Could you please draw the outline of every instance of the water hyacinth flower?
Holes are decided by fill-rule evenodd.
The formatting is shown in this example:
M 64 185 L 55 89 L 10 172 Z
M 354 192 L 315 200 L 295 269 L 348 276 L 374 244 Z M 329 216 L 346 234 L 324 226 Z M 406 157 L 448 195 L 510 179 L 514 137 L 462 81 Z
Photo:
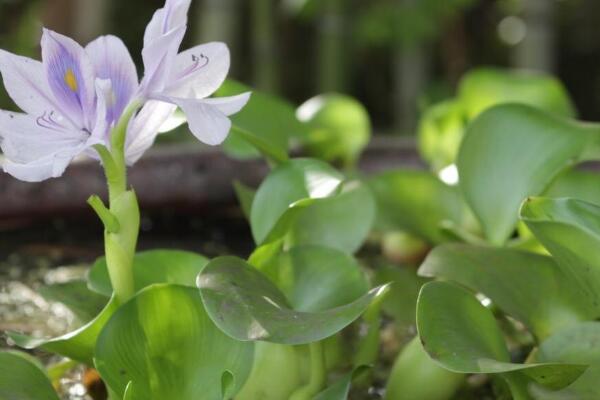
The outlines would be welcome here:
M 100 144 L 108 147 L 110 132 L 128 106 L 142 107 L 129 122 L 126 138 L 125 159 L 130 166 L 152 145 L 160 128 L 179 106 L 186 115 L 191 132 L 202 142 L 212 145 L 220 144 L 226 137 L 231 127 L 229 116 L 239 111 L 249 99 L 249 93 L 231 97 L 207 99 L 223 82 L 229 70 L 229 52 L 226 45 L 221 43 L 204 44 L 180 53 L 179 48 L 187 27 L 187 15 L 191 0 L 167 0 L 164 8 L 157 11 L 146 29 L 142 54 L 145 72 L 141 83 L 129 52 L 121 40 L 113 36 L 103 36 L 93 41 L 84 48 L 66 36 L 44 29 L 41 42 L 42 54 L 41 62 L 0 50 L 0 70 L 7 92 L 23 113 L 0 110 L 0 146 L 4 154 L 4 170 L 19 179 L 26 181 L 37 181 L 60 176 L 74 157 L 84 154 L 98 159 L 94 146 Z

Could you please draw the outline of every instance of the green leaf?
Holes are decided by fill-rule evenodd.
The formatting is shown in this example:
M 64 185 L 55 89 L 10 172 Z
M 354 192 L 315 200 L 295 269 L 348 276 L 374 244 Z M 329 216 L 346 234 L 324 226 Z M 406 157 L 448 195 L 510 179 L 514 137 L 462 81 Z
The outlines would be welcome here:
M 298 210 L 295 220 L 290 228 L 287 240 L 288 246 L 311 245 L 317 245 L 328 246 L 349 253 L 354 253 L 360 248 L 370 231 L 375 220 L 376 212 L 375 200 L 368 187 L 357 181 L 351 181 L 344 184 L 339 194 L 332 197 L 321 199 L 308 206 Z
M 197 275 L 207 263 L 208 259 L 199 254 L 195 253 L 177 250 L 168 250 L 153 250 L 136 253 L 134 257 L 133 266 L 133 270 L 135 290 L 138 291 L 154 283 L 171 283 L 194 287 Z M 89 273 L 88 278 L 88 285 L 92 290 L 105 295 L 110 296 L 112 292 L 112 288 L 108 272 L 105 258 L 101 257 L 95 263 Z
M 347 400 L 348 398 L 352 382 L 358 378 L 372 367 L 366 366 L 358 366 L 352 371 L 348 373 L 343 376 L 330 386 L 315 396 L 313 400 Z
M 544 197 L 558 198 L 563 197 L 570 197 L 596 204 L 600 204 L 600 174 L 595 171 L 589 171 L 574 169 L 570 169 L 559 175 L 551 185 L 543 194 Z
M 578 123 L 551 115 L 525 105 L 507 104 L 494 107 L 484 112 L 469 125 L 459 153 L 457 164 L 461 187 L 469 204 L 481 223 L 487 238 L 494 245 L 502 245 L 513 231 L 517 220 L 519 206 L 525 197 L 542 193 L 560 172 L 581 159 L 586 148 L 598 134 L 598 127 Z
M 274 400 L 289 399 L 296 389 L 302 386 L 307 378 L 306 365 L 308 361 L 307 346 L 291 346 L 265 342 L 255 342 L 254 366 L 251 373 L 245 384 L 236 396 L 236 400 Z
M 420 120 L 418 130 L 418 149 L 421 155 L 430 165 L 434 171 L 440 171 L 445 167 L 454 163 L 462 140 L 466 123 L 466 117 L 461 104 L 458 100 L 453 99 L 444 101 L 428 108 Z
M 291 137 L 305 135 L 305 126 L 298 121 L 295 114 L 295 107 L 284 99 L 257 91 L 239 82 L 228 80 L 216 92 L 216 96 L 230 96 L 250 91 L 252 92 L 250 100 L 242 110 L 231 117 L 232 123 L 232 133 L 223 144 L 224 151 L 230 155 L 239 158 L 253 158 L 259 156 L 259 151 L 270 156 L 287 157 L 288 144 Z
M 593 400 L 600 398 L 600 389 L 597 384 L 600 377 L 600 348 L 597 344 L 600 339 L 600 322 L 590 321 L 573 325 L 557 333 L 542 343 L 535 355 L 538 362 L 556 362 L 590 364 L 591 366 L 582 374 L 580 378 L 564 389 L 552 392 L 545 388 L 537 386 L 533 391 L 536 398 L 547 400 L 564 400 L 568 399 Z
M 579 284 L 579 297 L 587 302 L 594 311 L 594 317 L 600 316 L 600 207 L 580 200 L 562 198 L 558 199 L 538 198 L 528 198 L 523 204 L 521 211 L 521 218 L 531 230 L 539 241 L 550 251 L 566 275 Z
M 496 305 L 506 313 L 522 322 L 539 338 L 545 338 L 554 332 L 573 323 L 591 318 L 594 310 L 580 297 L 580 289 L 577 283 L 564 274 L 551 257 L 544 256 L 525 251 L 503 248 L 497 248 L 459 244 L 444 244 L 433 249 L 419 269 L 419 275 L 454 281 L 486 296 Z
M 351 256 L 337 250 L 325 247 L 313 246 L 302 246 L 293 248 L 280 254 L 258 269 L 275 284 L 284 295 L 294 310 L 312 312 L 325 310 L 329 308 L 338 307 L 356 300 L 367 292 L 369 287 L 365 276 L 356 260 Z
M 63 304 L 69 308 L 77 318 L 80 321 L 86 322 L 91 320 L 97 316 L 108 302 L 108 298 L 90 290 L 85 281 L 76 280 L 64 283 L 59 283 L 47 286 L 43 286 L 39 289 L 39 293 L 48 301 L 59 302 Z
M 414 331 L 416 303 L 420 289 L 426 280 L 417 276 L 411 267 L 385 266 L 375 271 L 374 283 L 378 285 L 387 283 L 391 283 L 389 291 L 382 303 L 383 312 L 393 317 L 394 322 L 399 329 L 406 331 Z
M 260 340 L 283 344 L 304 344 L 318 341 L 334 335 L 359 317 L 373 300 L 383 294 L 385 287 L 376 288 L 354 301 L 345 305 L 319 312 L 308 312 L 296 311 L 291 308 L 284 294 L 266 277 L 243 260 L 233 257 L 219 257 L 210 262 L 197 278 L 200 292 L 208 313 L 217 326 L 236 340 Z
M 274 169 L 258 188 L 252 206 L 250 218 L 252 233 L 256 243 L 261 244 L 268 240 L 270 235 L 285 214 L 289 214 L 289 209 L 305 200 L 321 198 L 330 196 L 338 190 L 343 180 L 343 176 L 329 165 L 321 161 L 308 159 L 295 159 L 287 162 Z
M 48 377 L 37 360 L 30 356 L 24 353 L 11 351 L 2 351 L 0 354 L 0 399 L 13 400 L 59 400 L 58 396 L 54 390 Z
M 93 363 L 94 347 L 99 334 L 106 323 L 118 307 L 116 299 L 113 296 L 103 310 L 92 320 L 77 330 L 55 338 L 37 338 L 13 332 L 8 332 L 8 336 L 20 347 L 28 349 L 39 348 L 49 352 L 56 353 L 91 366 Z
M 444 221 L 450 221 L 460 225 L 464 218 L 465 204 L 460 193 L 456 187 L 448 186 L 430 172 L 413 170 L 395 170 L 385 172 L 370 179 L 369 183 L 376 197 L 378 214 L 377 218 L 380 229 L 389 230 L 405 230 L 433 243 L 443 242 L 446 238 L 440 228 L 440 224 Z
M 329 93 L 316 96 L 308 100 L 298 108 L 297 114 L 301 121 L 306 123 L 308 127 L 308 132 L 302 143 L 310 156 L 329 162 L 341 161 L 348 165 L 353 165 L 357 160 L 369 141 L 371 134 L 371 122 L 366 108 L 358 101 L 350 96 L 334 93 Z
M 144 289 L 117 310 L 101 332 L 96 347 L 95 364 L 103 379 L 118 396 L 123 396 L 128 382 L 132 382 L 131 399 L 179 399 L 183 400 L 208 399 L 222 399 L 223 373 L 227 372 L 235 376 L 235 393 L 249 376 L 253 355 L 253 344 L 236 341 L 223 334 L 208 318 L 196 289 L 172 284 L 156 284 Z
M 423 285 L 417 306 L 417 322 L 420 338 L 427 353 L 435 360 L 450 371 L 465 373 L 506 373 L 520 371 L 523 378 L 531 379 L 542 385 L 552 388 L 559 388 L 569 385 L 582 374 L 586 366 L 578 364 L 544 363 L 540 364 L 524 364 L 512 363 L 502 334 L 491 311 L 483 306 L 471 293 L 451 283 L 436 281 Z M 510 382 L 515 380 L 514 376 L 502 376 Z
M 424 349 L 418 337 L 415 337 L 403 348 L 393 365 L 386 387 L 385 400 L 408 399 L 431 400 L 443 400 L 450 399 L 458 389 L 465 382 L 465 375 L 449 371 L 431 359 Z
M 252 205 L 256 191 L 253 189 L 236 180 L 232 183 L 239 203 L 243 213 L 246 219 L 250 220 L 250 217 Z
M 536 72 L 506 70 L 487 68 L 483 68 L 470 71 L 461 81 L 459 88 L 459 100 L 470 120 L 488 108 L 503 103 L 516 102 L 530 105 L 557 115 L 568 117 L 575 117 L 575 110 L 567 91 L 560 81 L 549 75 Z

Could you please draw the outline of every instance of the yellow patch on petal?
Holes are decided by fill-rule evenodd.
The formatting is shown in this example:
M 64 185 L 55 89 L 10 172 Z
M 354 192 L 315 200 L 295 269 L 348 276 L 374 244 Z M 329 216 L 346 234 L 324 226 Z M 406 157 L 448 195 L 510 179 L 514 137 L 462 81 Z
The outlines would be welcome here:
M 78 84 L 77 79 L 72 69 L 69 68 L 65 73 L 64 78 L 64 80 L 67 86 L 75 93 L 78 89 Z

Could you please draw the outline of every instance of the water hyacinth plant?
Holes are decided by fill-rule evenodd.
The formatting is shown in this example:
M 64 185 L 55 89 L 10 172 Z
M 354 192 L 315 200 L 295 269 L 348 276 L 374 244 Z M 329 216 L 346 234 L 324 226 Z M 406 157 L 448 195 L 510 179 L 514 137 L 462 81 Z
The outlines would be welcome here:
M 84 47 L 56 32 L 43 30 L 41 62 L 0 50 L 0 71 L 7 91 L 22 112 L 0 111 L 0 140 L 6 173 L 29 183 L 60 177 L 74 158 L 89 157 L 100 162 L 107 178 L 108 203 L 94 195 L 88 201 L 104 225 L 104 255 L 92 265 L 85 280 L 46 286 L 39 291 L 69 307 L 80 323 L 77 329 L 57 337 L 36 337 L 27 332 L 6 332 L 12 345 L 58 355 L 59 362 L 43 365 L 27 351 L 0 351 L 0 399 L 58 400 L 57 381 L 76 365 L 98 374 L 109 399 L 339 400 L 377 397 L 390 400 L 539 399 L 599 399 L 599 304 L 600 178 L 578 165 L 599 158 L 600 126 L 576 121 L 574 107 L 562 84 L 548 75 L 486 69 L 472 71 L 461 80 L 456 96 L 424 111 L 419 128 L 419 151 L 430 169 L 393 169 L 365 176 L 355 167 L 371 135 L 371 121 L 364 107 L 349 96 L 332 93 L 318 95 L 297 108 L 283 100 L 226 79 L 230 63 L 227 45 L 207 43 L 181 52 L 191 0 L 166 0 L 145 29 L 142 54 L 144 72 L 141 80 L 127 48 L 117 36 L 102 36 Z M 185 121 L 194 136 L 208 145 L 221 145 L 229 156 L 245 159 L 261 156 L 270 169 L 258 187 L 232 182 L 255 246 L 247 259 L 224 255 L 211 259 L 195 252 L 161 249 L 136 252 L 141 216 L 134 189 L 127 185 L 127 171 L 154 142 L 159 133 Z M 309 157 L 293 157 L 300 145 Z
M 61 176 L 73 158 L 83 155 L 99 160 L 106 174 L 110 205 L 94 195 L 88 201 L 104 225 L 105 256 L 94 263 L 85 286 L 61 287 L 61 301 L 86 309 L 81 327 L 60 337 L 40 338 L 12 331 L 7 334 L 16 345 L 28 349 L 37 348 L 66 357 L 64 361 L 45 369 L 27 354 L 15 352 L 0 352 L 0 398 L 58 399 L 47 376 L 58 377 L 71 366 L 81 364 L 96 368 L 112 399 L 283 399 L 345 399 L 351 382 L 363 369 L 361 359 L 351 360 L 340 353 L 341 331 L 381 298 L 386 286 L 371 288 L 353 254 L 365 239 L 374 218 L 374 201 L 362 182 L 346 177 L 322 161 L 307 159 L 290 160 L 287 151 L 244 129 L 242 110 L 251 97 L 248 91 L 241 90 L 230 96 L 207 98 L 221 87 L 229 69 L 229 51 L 223 43 L 209 43 L 178 53 L 185 31 L 190 0 L 167 0 L 164 7 L 156 12 L 145 30 L 143 54 L 144 74 L 140 81 L 126 46 L 115 36 L 104 36 L 83 47 L 67 37 L 46 29 L 42 33 L 42 62 L 0 51 L 0 70 L 8 93 L 23 112 L 0 111 L 0 132 L 5 172 L 30 183 Z M 202 142 L 212 145 L 223 143 L 231 129 L 248 145 L 263 153 L 275 168 L 256 193 L 240 184 L 257 248 L 248 261 L 233 257 L 220 257 L 210 260 L 199 254 L 172 250 L 154 250 L 135 254 L 141 216 L 134 190 L 127 185 L 127 166 L 135 163 L 152 144 L 164 123 L 178 109 L 184 114 L 191 132 Z M 357 202 L 368 206 L 343 226 L 314 225 L 326 214 L 356 206 Z M 329 386 L 328 372 L 341 366 L 348 372 Z M 242 123 L 234 127 L 229 117 L 239 112 Z M 258 93 L 255 103 L 272 104 L 271 100 Z M 359 230 L 347 229 L 357 223 Z

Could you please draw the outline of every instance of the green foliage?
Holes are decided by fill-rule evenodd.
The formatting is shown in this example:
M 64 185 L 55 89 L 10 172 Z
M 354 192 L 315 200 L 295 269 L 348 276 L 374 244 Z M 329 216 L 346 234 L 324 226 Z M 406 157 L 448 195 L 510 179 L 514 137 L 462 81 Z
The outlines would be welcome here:
M 219 400 L 223 398 L 221 382 L 224 374 L 233 375 L 235 392 L 242 386 L 249 374 L 253 355 L 253 344 L 236 341 L 227 336 L 216 328 L 208 317 L 196 289 L 172 284 L 150 285 L 116 311 L 99 336 L 96 346 L 95 364 L 103 379 L 115 393 L 122 397 L 129 384 L 130 399 L 212 399 Z
M 418 131 L 419 149 L 422 156 L 430 165 L 434 171 L 439 171 L 445 167 L 454 163 L 468 123 L 488 108 L 505 103 L 518 103 L 527 104 L 560 116 L 573 117 L 575 112 L 572 102 L 564 86 L 554 77 L 540 73 L 506 70 L 491 68 L 478 68 L 467 73 L 460 82 L 457 95 L 453 98 L 434 105 L 426 109 L 421 118 Z
M 285 296 L 268 278 L 242 260 L 234 257 L 220 257 L 211 261 L 199 275 L 198 280 L 201 295 L 208 312 L 215 324 L 229 335 L 241 341 L 260 340 L 283 344 L 302 344 L 314 342 L 324 339 L 338 332 L 359 317 L 373 300 L 384 293 L 385 287 L 376 288 L 349 303 L 322 311 L 310 312 L 293 310 Z
M 302 122 L 307 124 L 307 134 L 302 143 L 309 155 L 329 162 L 342 161 L 344 165 L 353 166 L 356 162 L 360 154 L 368 143 L 371 135 L 371 125 L 369 116 L 364 106 L 356 100 L 346 95 L 338 94 L 324 94 L 312 98 L 308 100 L 298 108 L 297 113 Z
M 9 351 L 2 351 L 0 354 L 0 399 L 15 400 L 58 400 L 59 398 L 54 390 L 48 377 L 42 367 L 36 359 L 24 353 Z
M 587 149 L 598 139 L 600 127 L 582 124 L 548 114 L 529 106 L 513 104 L 494 107 L 483 113 L 469 125 L 459 153 L 457 162 L 461 187 L 470 206 L 479 219 L 488 240 L 495 245 L 503 244 L 513 231 L 518 215 L 519 206 L 525 197 L 542 193 L 559 173 L 583 158 Z

